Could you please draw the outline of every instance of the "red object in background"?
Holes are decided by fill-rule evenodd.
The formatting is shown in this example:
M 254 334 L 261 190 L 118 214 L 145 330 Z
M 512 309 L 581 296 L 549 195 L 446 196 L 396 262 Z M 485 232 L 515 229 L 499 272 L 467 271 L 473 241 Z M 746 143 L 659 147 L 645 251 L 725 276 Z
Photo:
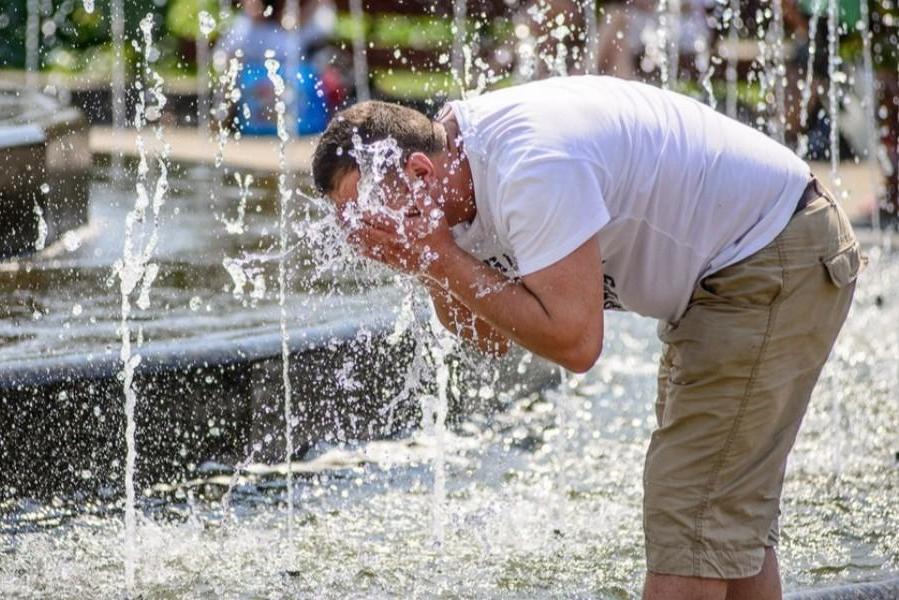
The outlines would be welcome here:
M 344 83 L 343 77 L 338 69 L 332 65 L 327 65 L 322 70 L 320 74 L 321 88 L 324 94 L 327 106 L 333 111 L 342 106 L 347 97 L 348 93 L 347 87 Z

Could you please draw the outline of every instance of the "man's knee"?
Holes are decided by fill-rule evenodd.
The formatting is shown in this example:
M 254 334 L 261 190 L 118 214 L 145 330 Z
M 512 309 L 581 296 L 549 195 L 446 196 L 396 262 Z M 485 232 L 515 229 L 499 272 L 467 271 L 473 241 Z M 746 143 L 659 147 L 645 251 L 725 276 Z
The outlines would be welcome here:
M 696 577 L 687 577 L 675 575 L 670 575 L 648 572 L 643 595 L 644 600 L 724 600 L 727 594 L 728 586 L 727 580 Z

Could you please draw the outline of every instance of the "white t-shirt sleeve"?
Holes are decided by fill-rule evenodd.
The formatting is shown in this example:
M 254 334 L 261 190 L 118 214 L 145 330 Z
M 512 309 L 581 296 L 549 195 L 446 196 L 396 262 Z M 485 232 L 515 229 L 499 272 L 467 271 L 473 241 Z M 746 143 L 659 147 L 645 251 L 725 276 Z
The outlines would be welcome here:
M 514 173 L 500 183 L 497 204 L 498 225 L 513 250 L 521 276 L 536 272 L 555 263 L 569 255 L 609 222 L 610 216 L 604 201 L 595 166 L 589 161 L 569 158 L 534 161 L 517 165 Z

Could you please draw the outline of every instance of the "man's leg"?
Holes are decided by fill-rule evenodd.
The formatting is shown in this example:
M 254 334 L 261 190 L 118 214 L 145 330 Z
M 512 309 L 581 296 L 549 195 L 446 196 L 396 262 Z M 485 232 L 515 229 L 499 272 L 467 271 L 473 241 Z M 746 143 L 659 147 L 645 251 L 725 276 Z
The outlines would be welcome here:
M 776 600 L 782 597 L 780 578 L 775 549 L 770 547 L 765 550 L 765 559 L 761 571 L 755 576 L 742 579 L 726 580 L 647 573 L 643 596 L 644 600 Z
M 644 520 L 648 571 L 646 597 L 727 597 L 729 582 L 731 597 L 779 597 L 777 566 L 771 547 L 776 544 L 778 510 L 786 460 L 821 369 L 848 309 L 859 261 L 858 250 L 844 214 L 831 202 L 821 199 L 810 204 L 771 245 L 750 258 L 702 280 L 681 322 L 666 327 L 659 333 L 666 345 L 660 370 L 659 423 L 648 450 L 644 480 Z
M 762 569 L 758 575 L 749 578 L 732 580 L 728 582 L 726 600 L 776 600 L 782 597 L 781 583 L 776 552 L 773 547 L 767 547 L 765 551 L 765 558 Z
M 725 600 L 728 588 L 727 581 L 707 578 L 688 577 L 647 573 L 643 596 L 643 600 Z

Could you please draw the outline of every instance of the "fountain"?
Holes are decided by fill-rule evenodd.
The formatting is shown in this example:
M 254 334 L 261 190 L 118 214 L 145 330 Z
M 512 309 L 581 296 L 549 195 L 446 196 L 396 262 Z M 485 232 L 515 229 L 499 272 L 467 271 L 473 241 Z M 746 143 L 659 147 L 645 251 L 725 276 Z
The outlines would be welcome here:
M 840 148 L 839 143 L 840 85 L 842 77 L 840 69 L 840 59 L 838 55 L 839 45 L 839 6 L 837 0 L 828 0 L 827 11 L 828 72 L 828 102 L 830 125 L 829 141 L 830 145 L 831 181 L 839 193 L 842 184 L 839 175 Z
M 369 100 L 371 96 L 366 50 L 366 24 L 365 15 L 362 4 L 362 0 L 350 0 L 350 12 L 353 22 L 353 36 L 352 40 L 353 62 L 356 96 L 359 101 Z
M 28 87 L 37 91 L 39 79 L 40 57 L 40 12 L 39 0 L 27 0 L 26 9 L 27 13 L 26 36 L 26 61 L 27 83 Z
M 110 26 L 114 57 L 110 83 L 112 118 L 112 126 L 116 133 L 121 133 L 125 127 L 127 118 L 125 93 L 126 79 L 126 69 L 124 49 L 125 45 L 125 20 L 123 0 L 111 0 L 110 9 Z M 123 174 L 121 155 L 115 154 L 113 158 L 113 174 L 119 176 Z
M 63 107 L 51 98 L 31 91 L 21 92 L 10 89 L 0 89 L 0 162 L 3 166 L 0 176 L 0 201 L 3 207 L 0 223 L 6 233 L 0 243 L 0 257 L 7 257 L 43 249 L 86 223 L 88 218 L 88 173 L 91 163 L 87 147 L 87 122 L 77 110 Z
M 726 98 L 726 114 L 735 119 L 737 115 L 737 83 L 738 75 L 737 70 L 736 43 L 739 37 L 739 31 L 742 27 L 742 21 L 740 17 L 740 4 L 739 0 L 731 0 L 728 7 L 727 28 L 728 40 L 730 44 L 726 58 L 726 83 L 727 87 Z
M 279 65 L 275 58 L 269 57 L 266 62 L 266 69 L 275 91 L 276 114 L 279 145 L 279 164 L 280 170 L 278 182 L 279 202 L 279 210 L 278 229 L 279 233 L 278 282 L 279 327 L 281 343 L 285 453 L 288 515 L 288 532 L 292 534 L 293 514 L 293 491 L 291 467 L 294 453 L 292 423 L 293 419 L 292 400 L 292 389 L 289 374 L 290 363 L 288 321 L 285 303 L 287 296 L 288 211 L 293 193 L 287 182 L 288 176 L 286 165 L 286 144 L 291 136 L 285 123 L 286 104 L 284 99 L 285 93 L 284 81 L 278 73 Z M 295 120 L 290 120 L 292 130 Z M 288 73 L 296 73 L 288 68 Z
M 71 136 L 54 151 L 68 170 L 55 175 L 12 175 L 24 191 L 22 248 L 44 250 L 0 263 L 0 289 L 9 308 L 0 318 L 0 419 L 11 428 L 0 440 L 0 596 L 39 593 L 55 596 L 254 595 L 349 597 L 440 595 L 633 597 L 641 564 L 639 472 L 651 418 L 658 347 L 651 324 L 628 315 L 609 314 L 605 358 L 586 376 L 571 377 L 524 353 L 496 362 L 473 356 L 437 331 L 424 296 L 409 281 L 350 258 L 335 233 L 332 215 L 288 166 L 296 109 L 284 76 L 297 71 L 270 58 L 265 68 L 275 90 L 278 162 L 271 173 L 238 173 L 222 159 L 230 134 L 221 126 L 235 93 L 237 61 L 197 92 L 214 96 L 219 139 L 211 170 L 171 161 L 161 126 L 162 82 L 153 65 L 152 21 L 141 23 L 142 56 L 135 125 L 142 158 L 82 180 L 91 211 L 88 226 L 83 198 L 78 219 L 59 225 L 50 195 L 75 188 L 90 155 L 74 143 L 85 136 L 83 122 L 37 95 L 23 105 L 53 114 L 53 126 L 35 128 L 46 115 L 37 110 L 0 113 L 0 156 L 11 134 L 32 153 L 42 146 L 50 157 L 55 131 Z M 788 590 L 805 590 L 795 598 L 829 598 L 851 593 L 893 594 L 898 583 L 814 591 L 834 585 L 896 577 L 899 566 L 893 439 L 899 430 L 899 413 L 891 400 L 899 384 L 899 336 L 886 324 L 898 322 L 899 266 L 889 252 L 875 245 L 870 275 L 862 280 L 856 306 L 819 387 L 787 476 L 782 557 Z M 774 0 L 764 51 L 773 100 L 766 108 L 772 135 L 784 135 L 784 59 L 780 1 Z M 439 63 L 466 86 L 490 80 L 465 37 L 479 14 L 462 0 L 453 3 L 454 40 L 451 60 Z M 661 84 L 676 88 L 690 85 L 688 69 L 679 70 L 679 0 L 662 0 Z M 369 97 L 362 0 L 350 0 L 357 96 Z M 834 113 L 841 99 L 834 2 L 829 0 L 830 110 Z M 737 57 L 709 51 L 709 65 L 726 62 L 724 111 L 737 115 Z M 591 70 L 595 62 L 595 2 L 586 0 L 584 54 Z M 744 24 L 736 1 L 720 26 L 735 40 Z M 124 38 L 121 1 L 112 1 L 112 21 L 120 59 Z M 113 73 L 114 105 L 124 110 L 124 72 L 119 59 Z M 838 126 L 835 113 L 831 133 L 832 173 L 839 182 Z M 839 470 L 819 455 L 824 442 L 842 450 Z M 204 15 L 198 45 L 207 47 L 213 16 Z M 561 55 L 538 57 L 548 65 L 562 65 L 567 47 Z M 124 177 L 137 183 L 133 193 L 114 185 Z M 702 85 L 713 103 L 711 66 Z M 868 94 L 864 110 L 873 125 L 873 94 Z M 287 24 L 296 28 L 300 13 L 290 9 Z

